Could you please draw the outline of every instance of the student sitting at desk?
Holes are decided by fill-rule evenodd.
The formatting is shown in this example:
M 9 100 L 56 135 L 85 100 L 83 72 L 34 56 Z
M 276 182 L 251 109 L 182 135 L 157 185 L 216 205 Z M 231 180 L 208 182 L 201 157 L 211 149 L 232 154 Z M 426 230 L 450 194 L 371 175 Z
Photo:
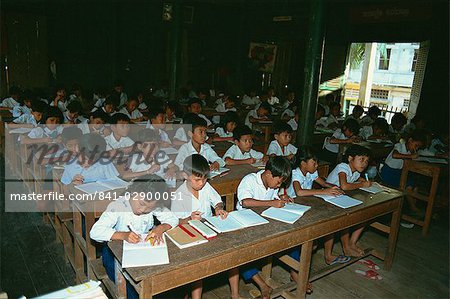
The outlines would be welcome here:
M 12 124 L 8 124 L 10 128 L 23 127 L 33 127 L 37 126 L 38 123 L 40 123 L 43 117 L 44 112 L 47 111 L 47 107 L 48 107 L 44 102 L 40 101 L 35 101 L 32 106 L 31 113 L 29 114 L 23 114 L 15 119 L 14 119 Z
M 133 97 L 134 98 L 129 98 L 126 102 L 124 107 L 120 110 L 119 109 L 119 113 L 122 113 L 126 115 L 130 118 L 130 122 L 135 123 L 140 122 L 144 120 L 143 114 L 139 111 L 138 107 L 139 103 L 138 99 Z
M 128 165 L 124 169 L 122 176 L 125 179 L 130 179 L 150 174 L 155 174 L 165 179 L 167 184 L 175 188 L 175 182 L 176 168 L 169 156 L 163 151 L 158 150 L 160 141 L 157 131 L 150 129 L 143 129 L 139 132 L 136 144 L 136 148 L 139 152 L 132 155 Z
M 294 161 L 291 182 L 286 191 L 288 196 L 292 198 L 299 196 L 311 196 L 320 194 L 327 195 L 342 195 L 343 191 L 338 187 L 325 181 L 319 176 L 317 171 L 318 167 L 318 158 L 313 152 L 311 147 L 307 146 L 301 146 L 298 150 Z M 324 245 L 324 255 L 325 261 L 328 265 L 346 262 L 350 259 L 346 257 L 332 255 L 333 235 L 325 237 Z M 294 250 L 289 255 L 298 261 L 300 254 L 299 250 Z M 297 278 L 297 272 L 291 269 L 291 276 L 296 282 Z M 314 182 L 324 189 L 312 189 Z
M 220 126 L 216 128 L 215 133 L 213 137 L 213 141 L 232 141 L 233 139 L 233 133 L 236 127 L 239 122 L 239 117 L 236 112 L 232 111 L 229 111 L 225 113 L 225 114 L 222 118 L 221 124 Z
M 106 151 L 116 150 L 120 150 L 121 152 L 128 153 L 133 149 L 134 141 L 130 138 L 128 136 L 130 129 L 130 120 L 128 116 L 124 114 L 120 113 L 115 113 L 111 119 L 111 127 L 112 133 L 104 138 L 106 142 Z
M 299 115 L 299 109 L 295 110 L 294 117 L 287 121 L 287 124 L 290 125 L 293 131 L 297 131 L 298 127 Z
M 359 123 L 353 119 L 349 119 L 344 122 L 341 129 L 336 129 L 331 138 L 325 138 L 324 145 L 321 154 L 321 159 L 330 162 L 333 166 L 336 164 L 337 156 L 339 152 L 339 144 L 347 144 L 361 141 L 361 139 L 358 135 L 360 128 Z
M 369 108 L 367 112 L 367 115 L 362 118 L 360 122 L 361 125 L 363 126 L 370 125 L 381 115 L 381 111 L 378 107 L 374 105 Z
M 103 244 L 102 257 L 102 261 L 108 276 L 115 284 L 115 270 L 114 257 L 106 242 L 117 240 L 122 240 L 132 243 L 137 243 L 141 241 L 141 234 L 146 234 L 145 242 L 153 239 L 157 243 L 163 242 L 162 236 L 164 232 L 178 225 L 178 220 L 174 214 L 169 210 L 170 206 L 170 200 L 155 200 L 155 198 L 166 198 L 163 194 L 168 192 L 165 182 L 159 177 L 155 175 L 151 175 L 135 182 L 128 188 L 129 194 L 134 194 L 135 198 L 129 198 L 121 197 L 117 200 L 110 203 L 105 211 L 91 229 L 90 234 L 91 239 Z M 127 298 L 138 298 L 139 296 L 133 287 L 127 281 Z M 154 224 L 154 216 L 158 219 L 161 224 L 156 226 Z M 143 197 L 142 194 L 153 194 L 153 197 Z M 161 196 L 155 196 L 158 192 Z
M 228 213 L 224 210 L 224 206 L 220 196 L 217 192 L 207 181 L 210 168 L 207 160 L 202 156 L 197 153 L 185 159 L 183 166 L 183 173 L 184 183 L 176 190 L 175 195 L 177 199 L 172 202 L 171 211 L 179 218 L 179 223 L 184 224 L 191 220 L 200 220 L 206 216 L 213 216 L 212 209 L 214 209 L 214 215 L 219 216 L 223 219 L 227 217 Z M 229 278 L 232 292 L 232 298 L 239 298 L 239 290 L 238 286 L 239 280 L 239 273 L 235 270 Z M 202 280 L 192 283 L 192 299 L 200 299 L 202 295 Z
M 388 139 L 388 138 L 387 134 L 389 129 L 389 126 L 386 119 L 382 118 L 378 118 L 369 126 L 365 126 L 360 129 L 359 135 L 363 140 L 382 139 Z
M 181 119 L 176 117 L 176 104 L 174 101 L 170 101 L 166 103 L 164 107 L 165 115 L 165 122 L 168 123 L 174 123 L 177 121 L 181 121 Z
M 175 160 L 175 165 L 179 167 L 180 170 L 183 170 L 183 163 L 185 159 L 193 154 L 199 154 L 203 156 L 207 159 L 210 164 L 210 170 L 217 170 L 221 167 L 225 167 L 225 161 L 217 155 L 210 145 L 206 143 L 206 132 L 207 126 L 206 121 L 198 116 L 192 117 L 191 130 L 187 133 L 191 139 L 188 143 L 183 144 L 179 149 L 178 155 Z
M 234 144 L 226 152 L 223 157 L 227 165 L 255 164 L 258 161 L 265 161 L 269 158 L 262 153 L 252 149 L 253 143 L 253 131 L 247 126 L 243 125 L 235 128 L 233 134 Z
M 192 124 L 192 120 L 197 118 L 198 116 L 197 114 L 191 113 L 186 113 L 183 117 L 183 118 L 182 122 L 184 126 L 181 126 L 177 129 L 173 138 L 173 145 L 178 146 L 182 145 L 188 142 L 188 138 L 186 130 L 188 126 Z
M 155 108 L 150 110 L 148 115 L 149 119 L 147 123 L 146 128 L 155 130 L 159 135 L 159 139 L 160 141 L 159 146 L 162 148 L 170 147 L 172 143 L 168 135 L 164 130 L 165 126 L 165 118 L 164 111 L 160 108 Z
M 216 111 L 219 112 L 223 112 L 221 113 L 230 112 L 235 112 L 238 110 L 235 108 L 235 104 L 236 100 L 234 97 L 230 96 L 226 96 L 223 103 L 218 105 L 217 104 Z M 218 124 L 221 123 L 222 116 L 218 115 L 214 115 L 212 119 L 212 120 L 214 124 Z
M 188 112 L 196 114 L 207 122 L 207 127 L 212 128 L 212 123 L 205 115 L 201 113 L 202 111 L 202 104 L 201 100 L 197 98 L 194 98 L 190 100 L 187 107 L 188 111 Z
M 33 102 L 37 100 L 34 95 L 30 90 L 26 90 L 19 98 L 20 105 L 14 106 L 12 110 L 12 115 L 15 119 L 16 118 L 24 114 L 31 114 Z
M 338 164 L 329 175 L 326 181 L 327 183 L 338 186 L 343 190 L 354 190 L 363 187 L 370 187 L 372 183 L 369 181 L 360 177 L 360 175 L 367 168 L 370 156 L 370 151 L 365 147 L 358 145 L 351 145 L 346 151 L 345 156 L 342 163 Z M 364 255 L 364 251 L 357 244 L 360 236 L 365 226 L 361 226 L 354 230 L 350 237 L 348 228 L 341 233 L 341 241 L 344 253 L 347 256 L 360 257 Z M 331 255 L 333 243 L 332 245 L 333 238 L 331 238 L 331 246 L 329 246 L 328 251 L 324 254 Z
M 0 107 L 9 108 L 13 108 L 20 105 L 19 101 L 19 97 L 21 92 L 20 88 L 15 86 L 13 86 L 9 88 L 9 97 L 4 99 L 3 100 L 0 104 Z
M 346 117 L 346 121 L 348 119 L 354 119 L 358 121 L 359 122 L 361 121 L 361 117 L 364 112 L 364 111 L 363 107 L 359 105 L 355 105 L 353 109 L 351 114 L 350 114 Z
M 68 162 L 65 166 L 61 181 L 65 185 L 70 185 L 68 184 L 78 185 L 86 183 L 95 182 L 99 180 L 104 180 L 119 176 L 119 173 L 111 161 L 104 158 L 100 161 L 102 155 L 106 149 L 106 143 L 103 137 L 94 133 L 90 133 L 82 136 L 78 145 L 78 154 L 77 159 L 74 159 Z
M 60 125 L 62 122 L 63 117 L 61 112 L 58 108 L 54 107 L 48 107 L 45 115 L 44 116 L 44 121 L 45 125 L 41 125 L 32 129 L 25 137 L 21 140 L 22 144 L 30 144 L 43 143 L 60 142 L 60 135 L 62 131 L 62 127 Z
M 280 122 L 275 125 L 274 132 L 274 136 L 275 140 L 270 143 L 267 152 L 267 156 L 284 156 L 289 159 L 292 159 L 297 152 L 297 148 L 293 145 L 290 142 L 292 138 L 292 127 L 284 122 Z
M 95 107 L 90 111 L 93 112 L 94 112 L 98 110 L 101 110 L 109 116 L 111 116 L 115 114 L 116 113 L 116 109 L 120 100 L 119 99 L 117 96 L 112 95 L 107 97 L 100 108 L 96 107 Z
M 97 110 L 94 112 L 90 113 L 89 118 L 82 121 L 78 126 L 84 134 L 92 133 L 96 133 L 101 135 L 104 136 L 108 136 L 111 132 L 110 128 L 105 126 L 106 123 L 109 123 L 110 117 L 102 110 Z
M 81 103 L 77 100 L 73 100 L 67 105 L 66 109 L 63 113 L 64 119 L 64 123 L 67 124 L 77 124 L 81 122 L 80 117 L 79 117 L 82 112 L 82 107 Z
M 329 107 L 330 107 L 330 113 L 326 120 L 325 119 L 324 127 L 325 127 L 336 130 L 339 126 L 338 116 L 339 118 L 340 116 L 341 111 L 341 107 L 340 103 L 336 102 L 332 102 Z
M 269 120 L 269 116 L 271 112 L 272 109 L 270 105 L 266 102 L 262 102 L 259 106 L 259 107 L 249 111 L 245 119 L 245 125 L 246 125 L 252 129 L 253 129 L 253 123 L 255 123 L 262 120 Z
M 324 117 L 325 113 L 325 111 L 324 107 L 320 104 L 318 104 L 317 107 L 315 115 L 315 127 L 322 128 L 322 127 L 326 127 L 326 121 L 327 117 Z
M 246 175 L 241 181 L 237 190 L 237 196 L 238 200 L 236 208 L 239 210 L 252 207 L 272 207 L 281 208 L 288 202 L 293 200 L 286 195 L 279 196 L 278 194 L 281 184 L 289 180 L 291 173 L 291 166 L 289 160 L 284 157 L 276 156 L 269 159 L 264 170 Z M 260 289 L 262 294 L 262 298 L 266 299 L 270 298 L 270 294 L 272 290 L 265 282 L 259 274 L 254 262 L 242 268 L 241 273 L 245 281 L 253 280 L 257 284 Z
M 406 117 L 403 113 L 398 112 L 393 115 L 393 116 L 391 120 L 391 124 L 389 126 L 389 133 L 391 134 L 392 138 L 395 142 L 398 142 L 401 138 L 402 132 L 403 134 L 403 129 L 407 122 L 407 118 Z

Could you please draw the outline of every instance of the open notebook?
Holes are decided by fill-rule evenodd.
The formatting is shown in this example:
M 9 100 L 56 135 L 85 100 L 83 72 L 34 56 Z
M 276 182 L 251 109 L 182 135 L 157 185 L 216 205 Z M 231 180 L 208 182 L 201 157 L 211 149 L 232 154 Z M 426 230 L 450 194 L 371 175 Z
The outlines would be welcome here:
M 368 187 L 363 187 L 358 189 L 374 194 L 380 193 L 384 191 L 385 191 L 380 185 L 376 183 L 372 183 L 372 186 Z
M 210 173 L 210 177 L 211 179 L 215 177 L 223 175 L 231 170 L 228 168 L 226 168 L 222 167 L 217 170 L 211 171 Z
M 300 218 L 302 217 L 304 213 L 310 209 L 310 207 L 294 203 L 287 203 L 283 208 L 279 208 L 271 207 L 265 210 L 261 215 L 265 217 L 269 218 L 283 222 L 292 224 L 296 222 Z
M 349 208 L 364 203 L 361 201 L 353 198 L 346 195 L 335 196 L 323 195 L 315 195 L 315 196 L 323 199 L 327 202 L 342 208 Z
M 37 299 L 49 299 L 72 298 L 78 298 L 88 299 L 92 298 L 99 299 L 105 299 L 108 297 L 104 293 L 101 287 L 101 282 L 91 280 L 85 283 L 73 286 L 68 287 L 64 289 L 47 294 L 34 298 Z
M 124 188 L 128 187 L 130 183 L 123 180 L 119 178 L 110 178 L 112 179 L 103 180 L 84 184 L 75 186 L 75 188 L 79 189 L 79 190 L 84 192 L 90 194 L 97 192 L 99 193 L 117 189 Z
M 139 243 L 133 244 L 126 241 L 123 242 L 123 248 L 122 267 L 125 268 L 145 266 L 160 265 L 169 263 L 169 258 L 167 245 L 166 240 L 164 234 L 163 237 L 164 242 L 157 245 L 151 245 L 150 241 L 143 242 L 146 236 L 147 235 L 143 234 Z
M 218 216 L 209 216 L 204 218 L 210 223 L 205 223 L 211 226 L 214 230 L 220 233 L 233 231 L 248 227 L 269 223 L 268 221 L 250 209 L 235 211 L 229 213 L 227 218 L 222 219 Z
M 260 169 L 265 169 L 266 163 L 266 162 L 261 161 L 263 160 L 259 160 L 255 162 L 256 163 L 250 164 L 254 167 Z
M 182 249 L 208 242 L 208 240 L 204 237 L 189 224 L 179 224 L 178 226 L 165 232 L 165 234 L 178 248 Z

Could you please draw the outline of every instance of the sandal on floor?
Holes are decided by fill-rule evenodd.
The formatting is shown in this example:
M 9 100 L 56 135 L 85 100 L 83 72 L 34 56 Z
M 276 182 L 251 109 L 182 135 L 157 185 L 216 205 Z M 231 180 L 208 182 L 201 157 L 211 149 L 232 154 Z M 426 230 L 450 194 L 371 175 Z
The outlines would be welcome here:
M 356 273 L 361 276 L 367 279 L 374 280 L 381 280 L 382 278 L 376 271 L 372 270 L 362 271 L 364 270 L 355 270 L 355 274 Z
M 339 256 L 333 259 L 330 263 L 326 263 L 326 264 L 332 266 L 330 265 L 339 264 L 343 264 L 348 262 L 352 259 L 350 257 L 343 255 L 339 255 Z
M 357 262 L 359 263 L 363 265 L 364 265 L 370 269 L 374 270 L 378 270 L 381 268 L 378 265 L 373 262 L 374 261 L 363 259 L 361 259 Z

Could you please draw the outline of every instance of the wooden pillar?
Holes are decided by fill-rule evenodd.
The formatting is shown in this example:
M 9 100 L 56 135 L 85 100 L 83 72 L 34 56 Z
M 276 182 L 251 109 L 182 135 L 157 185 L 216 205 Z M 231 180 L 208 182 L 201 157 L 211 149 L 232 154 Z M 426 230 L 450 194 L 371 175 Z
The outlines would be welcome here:
M 324 0 L 316 0 L 311 2 L 309 26 L 309 32 L 307 40 L 307 45 L 305 63 L 304 69 L 305 73 L 304 89 L 302 100 L 299 121 L 299 125 L 296 138 L 297 146 L 306 145 L 311 141 L 313 135 L 315 123 L 315 114 L 318 98 L 318 90 L 319 86 L 322 62 L 322 57 L 324 45 L 324 20 L 323 13 Z
M 169 56 L 170 65 L 169 72 L 170 81 L 169 92 L 169 96 L 170 100 L 176 99 L 177 90 L 179 86 L 180 70 L 181 65 L 180 64 L 181 42 L 182 36 L 182 9 L 181 0 L 176 0 L 173 2 L 172 13 L 173 13 L 172 24 L 170 35 L 170 49 Z

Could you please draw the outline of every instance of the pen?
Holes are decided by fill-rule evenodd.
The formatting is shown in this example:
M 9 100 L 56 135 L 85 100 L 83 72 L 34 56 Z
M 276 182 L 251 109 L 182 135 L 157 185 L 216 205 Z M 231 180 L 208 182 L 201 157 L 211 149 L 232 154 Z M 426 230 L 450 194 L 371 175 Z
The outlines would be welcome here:
M 142 240 L 141 234 L 136 231 L 132 226 L 131 223 L 127 225 L 128 229 L 132 232 L 138 235 L 141 240 Z
M 368 175 L 369 174 L 365 173 L 365 177 L 368 182 L 369 180 Z

